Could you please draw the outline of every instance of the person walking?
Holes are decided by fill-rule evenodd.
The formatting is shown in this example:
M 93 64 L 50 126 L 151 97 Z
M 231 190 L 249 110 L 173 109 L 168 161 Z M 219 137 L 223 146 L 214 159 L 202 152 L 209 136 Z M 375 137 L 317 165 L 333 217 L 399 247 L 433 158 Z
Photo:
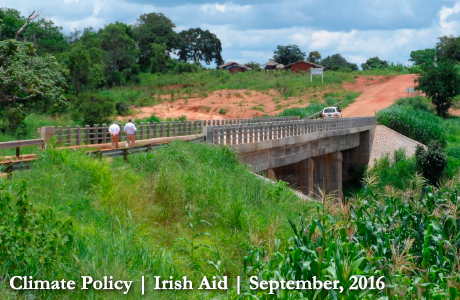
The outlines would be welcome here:
M 109 128 L 108 132 L 109 130 L 112 145 L 112 149 L 114 149 L 114 148 L 118 149 L 118 145 L 120 134 L 120 128 L 118 124 L 114 121 Z
M 131 118 L 130 120 L 129 118 L 128 123 L 125 124 L 124 129 L 125 134 L 126 132 L 127 137 L 126 148 L 131 147 L 129 146 L 133 147 L 135 143 L 135 138 L 137 129 L 135 125 L 134 123 L 133 125 Z

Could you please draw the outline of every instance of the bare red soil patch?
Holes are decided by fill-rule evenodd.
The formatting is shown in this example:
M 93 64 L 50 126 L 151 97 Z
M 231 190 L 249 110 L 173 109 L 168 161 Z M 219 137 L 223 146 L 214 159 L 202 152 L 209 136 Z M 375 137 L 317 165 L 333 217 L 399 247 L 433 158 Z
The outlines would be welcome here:
M 134 115 L 120 118 L 118 119 L 137 118 L 144 118 L 153 115 L 162 118 L 177 118 L 182 116 L 186 116 L 188 120 L 209 119 L 250 118 L 265 115 L 275 115 L 285 109 L 295 107 L 306 107 L 309 103 L 304 99 L 294 98 L 285 100 L 281 97 L 280 93 L 273 90 L 264 93 L 255 91 L 241 90 L 220 90 L 213 92 L 206 97 L 200 98 L 179 99 L 172 102 L 165 96 L 164 103 L 153 106 L 137 108 Z
M 345 90 L 358 91 L 363 93 L 352 104 L 343 110 L 343 117 L 374 116 L 375 112 L 388 107 L 392 105 L 397 99 L 408 96 L 406 89 L 415 87 L 414 81 L 417 75 L 409 74 L 408 75 L 388 76 L 358 76 L 355 82 L 342 84 Z

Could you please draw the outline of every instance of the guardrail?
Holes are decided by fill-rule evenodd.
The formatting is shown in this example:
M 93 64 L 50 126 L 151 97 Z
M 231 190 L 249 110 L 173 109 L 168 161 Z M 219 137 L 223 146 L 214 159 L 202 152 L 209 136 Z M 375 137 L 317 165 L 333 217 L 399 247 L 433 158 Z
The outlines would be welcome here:
M 242 119 L 208 120 L 184 121 L 153 123 L 148 122 L 136 124 L 138 130 L 136 133 L 136 140 L 140 140 L 163 137 L 169 137 L 191 135 L 202 134 L 204 126 L 222 126 L 242 124 L 273 123 L 271 122 L 299 120 L 299 117 L 260 117 L 262 118 Z M 108 132 L 109 125 L 103 124 L 99 126 L 96 124 L 91 127 L 87 125 L 83 127 L 77 126 L 73 127 L 69 126 L 47 127 L 43 127 L 40 131 L 45 132 L 47 137 L 53 136 L 58 144 L 67 146 L 87 144 L 97 144 L 110 142 L 110 135 Z M 126 135 L 122 130 L 120 134 L 120 141 L 126 140 Z M 123 129 L 122 124 L 118 124 L 121 129 Z
M 3 149 L 10 149 L 15 148 L 16 150 L 16 157 L 19 158 L 20 154 L 20 148 L 23 147 L 35 146 L 44 147 L 45 145 L 44 139 L 33 139 L 29 140 L 12 141 L 6 142 L 0 142 L 0 150 Z
M 307 134 L 360 127 L 372 125 L 376 125 L 377 121 L 376 117 L 360 117 L 358 118 L 345 118 L 314 120 L 305 119 L 296 121 L 288 121 L 271 123 L 251 124 L 220 126 L 209 126 L 204 128 L 205 142 L 212 143 L 218 145 L 231 145 L 251 143 L 278 139 L 291 136 L 303 135 Z
M 126 161 L 129 155 L 145 152 L 147 152 L 165 147 L 167 146 L 167 143 L 160 143 L 162 144 L 157 144 L 140 146 L 128 148 L 106 150 L 102 151 L 100 150 L 88 152 L 87 155 L 91 157 L 96 157 L 100 158 L 105 157 L 123 157 Z M 30 167 L 36 159 L 35 158 L 24 161 L 19 161 L 9 162 L 6 164 L 2 164 L 0 161 L 0 173 L 4 172 L 10 174 L 15 171 L 26 170 L 30 168 Z M 205 140 L 202 136 L 194 139 L 186 141 L 189 143 L 201 143 Z

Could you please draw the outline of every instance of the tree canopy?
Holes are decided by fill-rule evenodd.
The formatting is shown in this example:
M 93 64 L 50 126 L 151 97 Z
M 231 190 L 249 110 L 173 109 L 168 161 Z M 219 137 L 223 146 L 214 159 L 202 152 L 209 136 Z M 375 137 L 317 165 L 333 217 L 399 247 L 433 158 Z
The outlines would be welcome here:
M 320 64 L 324 67 L 325 67 L 325 70 L 334 70 L 336 71 L 342 69 L 349 69 L 354 71 L 359 69 L 358 68 L 356 64 L 347 62 L 346 59 L 341 56 L 341 54 L 334 54 L 336 55 L 329 56 L 322 60 Z
M 165 44 L 169 53 L 180 46 L 180 39 L 177 33 L 174 31 L 175 25 L 172 21 L 161 13 L 149 13 L 147 14 L 142 14 L 137 21 L 133 28 L 133 34 L 140 51 L 139 56 L 139 63 L 143 71 L 150 70 L 151 66 L 152 52 L 152 44 Z
M 319 64 L 319 63 L 321 59 L 321 54 L 317 51 L 314 51 L 310 52 L 308 57 L 307 60 L 312 63 Z
M 222 45 L 220 39 L 218 39 L 216 35 L 207 30 L 203 30 L 199 28 L 192 28 L 178 33 L 181 38 L 181 44 L 179 50 L 179 56 L 180 60 L 185 62 L 190 60 L 196 63 L 203 61 L 209 65 L 213 60 L 218 65 L 222 64 L 223 60 L 221 55 L 222 49 Z
M 460 61 L 460 37 L 455 37 L 451 35 L 452 36 L 444 36 L 439 38 L 439 41 L 436 46 L 436 55 L 437 59 L 441 60 L 444 59 L 448 59 L 456 61 Z
M 455 65 L 455 61 L 446 59 L 437 62 L 436 66 L 432 65 L 428 65 L 425 67 L 420 75 L 416 80 L 418 84 L 417 89 L 425 93 L 428 98 L 430 98 L 439 116 L 445 116 L 452 103 L 453 98 L 460 93 L 460 76 Z
M 411 52 L 409 61 L 413 61 L 414 65 L 420 66 L 427 65 L 432 65 L 435 63 L 436 57 L 436 50 L 434 49 L 430 49 L 429 47 L 429 49 L 413 51 Z
M 35 55 L 36 49 L 32 43 L 12 40 L 0 41 L 0 108 L 17 103 L 22 103 L 29 106 L 32 104 L 50 107 L 62 105 L 66 103 L 66 99 L 64 96 L 64 90 L 66 86 L 63 69 L 53 56 L 49 55 L 39 56 Z
M 276 50 L 274 52 L 274 58 L 275 62 L 285 65 L 288 65 L 297 62 L 305 60 L 305 56 L 306 56 L 305 52 L 302 52 L 298 45 L 290 45 L 284 46 L 278 45 Z
M 369 70 L 380 69 L 384 69 L 388 68 L 389 65 L 387 61 L 382 60 L 378 57 L 372 57 L 374 58 L 369 58 L 366 62 L 361 65 L 363 70 Z

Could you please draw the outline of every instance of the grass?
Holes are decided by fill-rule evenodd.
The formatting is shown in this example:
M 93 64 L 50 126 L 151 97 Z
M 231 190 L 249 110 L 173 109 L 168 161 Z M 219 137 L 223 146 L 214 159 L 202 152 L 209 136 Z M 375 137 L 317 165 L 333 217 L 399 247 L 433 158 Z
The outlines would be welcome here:
M 437 116 L 434 109 L 429 100 L 423 97 L 400 98 L 396 103 L 389 108 L 381 111 L 377 114 L 379 124 L 386 126 L 426 145 L 432 140 L 438 140 L 443 145 L 448 156 L 448 166 L 445 172 L 445 176 L 449 178 L 456 176 L 460 168 L 460 118 L 451 115 L 447 120 Z
M 33 113 L 26 116 L 24 122 L 25 126 L 21 133 L 14 134 L 8 133 L 0 133 L 0 142 L 12 141 L 16 140 L 35 139 L 40 138 L 40 135 L 37 131 L 37 129 L 43 126 L 65 126 L 69 125 L 73 127 L 76 125 L 83 125 L 74 121 L 67 115 L 59 117 L 52 117 L 45 115 L 41 115 Z M 21 149 L 21 154 L 37 153 L 38 149 L 35 147 L 26 147 Z M 0 151 L 0 156 L 15 155 L 15 149 L 5 149 Z
M 286 109 L 277 116 L 299 116 L 303 118 L 310 116 L 318 112 L 327 107 L 340 102 L 339 107 L 342 109 L 346 107 L 354 101 L 361 93 L 356 92 L 352 92 L 342 91 L 341 92 L 331 93 L 326 94 L 324 102 L 319 102 L 313 103 L 306 107 L 302 108 L 294 108 Z
M 188 73 L 178 76 L 174 74 L 152 74 L 144 73 L 140 74 L 141 83 L 137 85 L 131 85 L 102 90 L 98 93 L 103 96 L 107 96 L 111 98 L 116 102 L 122 102 L 137 106 L 149 106 L 161 103 L 166 100 L 171 101 L 175 99 L 187 99 L 193 97 L 205 97 L 210 93 L 214 91 L 225 90 L 245 90 L 244 95 L 251 96 L 251 90 L 266 93 L 272 89 L 281 93 L 283 98 L 296 97 L 307 94 L 313 89 L 322 89 L 326 86 L 340 86 L 342 82 L 349 81 L 353 81 L 355 76 L 348 73 L 336 72 L 326 72 L 324 76 L 324 84 L 319 80 L 314 80 L 310 83 L 310 77 L 306 75 L 296 74 L 285 72 L 275 74 L 257 73 L 243 73 L 231 74 L 222 70 L 203 70 L 196 73 Z M 224 94 L 220 93 L 221 97 L 229 98 L 233 96 L 243 98 L 243 95 L 237 91 L 234 93 L 230 91 Z
M 130 156 L 128 164 L 121 159 L 92 159 L 80 152 L 68 151 L 45 151 L 29 172 L 16 172 L 11 179 L 0 179 L 7 186 L 6 190 L 16 193 L 15 183 L 22 181 L 27 183 L 28 197 L 35 208 L 53 209 L 59 219 L 72 221 L 74 238 L 69 255 L 48 268 L 34 270 L 33 275 L 40 279 L 64 278 L 78 281 L 81 275 L 100 277 L 107 275 L 136 281 L 128 299 L 154 298 L 169 299 L 211 298 L 213 293 L 197 291 L 191 293 L 166 291 L 160 293 L 153 291 L 153 276 L 186 276 L 195 281 L 203 276 L 226 275 L 234 279 L 241 272 L 245 253 L 252 245 L 273 245 L 276 238 L 285 241 L 289 234 L 288 219 L 293 218 L 300 212 L 308 213 L 314 210 L 315 204 L 300 202 L 284 184 L 270 184 L 256 177 L 237 162 L 237 156 L 227 148 L 217 148 L 211 145 L 176 142 L 154 152 Z M 190 221 L 187 209 L 193 211 L 195 220 L 207 220 L 213 227 L 199 227 L 198 232 L 207 231 L 211 237 L 204 236 L 197 239 L 196 244 L 206 243 L 216 251 L 210 251 L 203 247 L 197 248 L 194 258 L 180 251 L 179 239 L 192 239 L 193 233 L 187 225 Z M 45 292 L 29 291 L 27 296 L 50 299 L 125 299 L 122 294 L 106 292 L 88 292 L 77 290 L 70 292 Z M 139 289 L 140 275 L 146 276 L 148 295 L 141 297 Z M 7 290 L 13 300 L 25 294 L 12 292 L 2 283 L 0 287 L 0 292 Z M 213 261 L 218 268 L 207 262 Z

